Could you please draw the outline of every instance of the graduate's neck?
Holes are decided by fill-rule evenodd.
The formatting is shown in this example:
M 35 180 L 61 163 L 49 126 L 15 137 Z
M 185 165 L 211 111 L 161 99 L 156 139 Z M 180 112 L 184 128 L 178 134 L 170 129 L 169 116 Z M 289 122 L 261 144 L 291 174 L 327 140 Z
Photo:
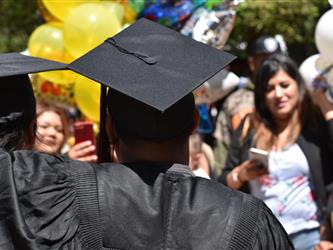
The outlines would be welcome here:
M 121 140 L 115 145 L 116 152 L 119 162 L 123 163 L 126 162 L 149 162 L 178 163 L 188 165 L 189 159 L 189 154 L 188 139 L 181 143 L 163 142 L 149 142 L 143 141 L 137 142 L 133 144 L 128 144 Z

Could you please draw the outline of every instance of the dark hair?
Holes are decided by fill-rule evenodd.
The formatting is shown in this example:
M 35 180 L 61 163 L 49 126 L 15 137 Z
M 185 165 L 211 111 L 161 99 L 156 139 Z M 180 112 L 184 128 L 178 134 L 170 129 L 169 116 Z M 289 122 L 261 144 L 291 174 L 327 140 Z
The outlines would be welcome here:
M 196 124 L 195 115 L 195 106 L 193 94 L 189 94 L 184 97 L 165 111 L 163 112 L 157 110 L 141 102 L 127 96 L 119 92 L 112 90 L 114 91 L 109 91 L 107 99 L 108 111 L 112 118 L 113 125 L 119 137 L 126 141 L 135 140 L 142 140 L 154 142 L 160 142 L 173 140 L 182 138 L 187 139 L 193 131 Z
M 28 75 L 19 75 L 15 76 L 1 77 L 0 92 L 0 147 L 8 151 L 25 148 L 32 147 L 34 142 L 35 122 L 35 106 L 36 104 L 34 95 L 30 80 Z
M 316 121 L 314 117 L 318 115 L 317 109 L 314 105 L 306 88 L 303 80 L 299 72 L 296 64 L 293 60 L 286 56 L 281 54 L 274 54 L 264 61 L 257 71 L 255 77 L 255 105 L 256 111 L 254 117 L 254 125 L 257 129 L 263 131 L 256 131 L 256 135 L 255 138 L 258 138 L 264 134 L 271 136 L 272 134 L 276 133 L 277 126 L 266 104 L 265 98 L 269 80 L 279 71 L 282 70 L 295 80 L 298 86 L 299 98 L 299 106 L 297 115 L 294 121 L 299 128 L 298 133 L 293 136 L 295 140 L 299 133 L 305 126 L 309 127 L 313 126 Z
M 273 130 L 275 129 L 275 124 L 272 116 L 266 105 L 265 98 L 269 80 L 280 70 L 285 71 L 289 76 L 295 80 L 298 86 L 299 96 L 299 102 L 302 103 L 305 101 L 308 101 L 306 97 L 308 93 L 305 88 L 304 82 L 298 70 L 298 68 L 294 61 L 293 61 L 288 57 L 280 54 L 276 54 L 271 56 L 266 60 L 263 63 L 259 68 L 256 74 L 255 79 L 255 103 L 256 111 L 259 115 L 262 121 L 269 128 Z
M 28 120 L 22 119 L 21 115 L 17 113 L 13 113 L 8 116 L 0 118 L 0 147 L 9 152 L 19 149 L 21 149 L 33 146 L 35 138 L 34 135 L 36 130 L 36 126 L 35 119 Z M 31 130 L 31 134 L 27 133 Z

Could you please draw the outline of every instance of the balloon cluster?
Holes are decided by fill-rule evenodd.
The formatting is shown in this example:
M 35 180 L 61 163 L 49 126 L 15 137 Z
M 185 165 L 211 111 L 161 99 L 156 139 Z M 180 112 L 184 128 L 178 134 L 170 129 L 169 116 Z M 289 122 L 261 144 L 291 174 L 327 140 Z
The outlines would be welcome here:
M 28 50 L 30 55 L 66 63 L 69 63 L 100 44 L 107 38 L 114 35 L 120 31 L 125 21 L 125 5 L 114 1 L 88 0 L 54 1 L 56 0 L 37 0 L 40 11 L 43 17 L 46 22 L 35 29 L 30 36 L 28 43 Z M 75 103 L 85 116 L 89 119 L 97 122 L 99 119 L 99 86 L 92 81 L 88 79 L 70 71 L 52 71 L 38 74 L 35 78 L 34 85 L 36 94 L 42 99 L 46 99 L 72 105 Z
M 317 48 L 320 53 L 311 56 L 306 59 L 301 65 L 299 69 L 301 74 L 303 77 L 308 88 L 311 90 L 318 88 L 324 89 L 327 98 L 333 103 L 333 34 L 332 30 L 333 18 L 333 8 L 322 15 L 318 22 L 316 26 L 315 33 L 315 41 Z
M 233 27 L 236 15 L 235 8 L 237 0 L 115 0 L 72 0 L 68 1 L 50 0 L 36 0 L 45 22 L 33 31 L 28 42 L 28 50 L 30 55 L 66 63 L 69 63 L 100 44 L 107 38 L 113 36 L 138 18 L 144 17 L 179 31 L 183 34 L 222 50 Z M 55 71 L 37 74 L 36 87 L 39 95 L 49 98 L 50 94 L 61 102 L 67 97 L 66 103 L 75 103 L 86 117 L 97 122 L 99 118 L 99 86 L 92 81 L 69 71 Z
M 142 16 L 160 23 L 174 29 L 178 30 L 183 34 L 191 37 L 199 41 L 210 45 L 219 49 L 222 49 L 230 34 L 234 24 L 236 15 L 235 8 L 238 2 L 234 0 L 177 0 L 170 1 L 160 0 L 146 1 L 139 14 L 140 18 Z

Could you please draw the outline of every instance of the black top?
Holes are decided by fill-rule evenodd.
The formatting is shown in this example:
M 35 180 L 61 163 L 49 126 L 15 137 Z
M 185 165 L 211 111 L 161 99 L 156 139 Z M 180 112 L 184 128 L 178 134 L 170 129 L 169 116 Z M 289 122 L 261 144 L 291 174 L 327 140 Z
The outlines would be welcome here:
M 17 151 L 10 155 L 0 150 L 0 249 L 141 249 L 293 249 L 281 225 L 262 202 L 250 196 L 231 190 L 216 182 L 192 176 L 188 167 L 175 165 L 142 163 L 125 166 L 111 164 L 93 165 L 29 151 Z M 92 236 L 101 238 L 101 242 L 88 243 Z

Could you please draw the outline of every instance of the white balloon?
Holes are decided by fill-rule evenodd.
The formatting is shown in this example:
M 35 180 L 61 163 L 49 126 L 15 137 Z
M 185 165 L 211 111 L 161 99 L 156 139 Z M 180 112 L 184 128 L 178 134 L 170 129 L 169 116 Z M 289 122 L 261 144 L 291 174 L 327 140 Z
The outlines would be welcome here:
M 321 72 L 327 68 L 328 67 L 332 65 L 333 63 L 330 59 L 325 56 L 320 54 L 320 55 L 317 59 L 315 63 L 315 66 L 318 71 Z
M 302 76 L 308 89 L 313 90 L 313 85 L 312 83 L 315 77 L 320 73 L 315 66 L 316 62 L 320 55 L 318 54 L 316 54 L 309 57 L 303 61 L 299 68 L 300 73 Z
M 332 62 L 333 62 L 333 15 L 333 8 L 322 15 L 318 22 L 316 26 L 315 33 L 315 41 L 317 48 L 321 54 L 327 58 Z
M 327 71 L 323 76 L 325 78 L 328 85 L 326 92 L 326 95 L 328 99 L 332 102 L 333 102 L 333 68 L 330 67 L 333 65 L 333 62 L 329 60 L 324 56 L 320 55 L 317 59 L 315 63 L 316 67 L 321 74 L 324 70 Z M 328 68 L 329 67 L 331 68 Z

